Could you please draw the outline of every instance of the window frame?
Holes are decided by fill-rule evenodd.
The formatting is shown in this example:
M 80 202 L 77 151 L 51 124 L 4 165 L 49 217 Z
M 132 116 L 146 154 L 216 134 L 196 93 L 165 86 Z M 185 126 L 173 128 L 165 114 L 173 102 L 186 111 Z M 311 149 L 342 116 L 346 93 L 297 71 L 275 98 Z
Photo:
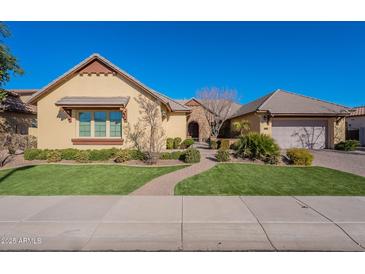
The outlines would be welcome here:
M 76 132 L 75 136 L 80 139 L 121 139 L 123 136 L 123 115 L 122 111 L 118 110 L 109 110 L 101 109 L 85 110 L 81 109 L 76 111 L 76 116 L 75 114 L 76 120 Z M 105 136 L 96 136 L 95 125 L 95 112 L 105 112 L 106 114 L 106 122 L 105 129 L 106 133 Z M 80 136 L 80 113 L 82 113 L 83 112 L 90 112 L 91 117 L 90 124 L 90 136 Z M 111 136 L 111 132 L 110 113 L 112 112 L 119 112 L 121 113 L 120 118 L 121 116 L 120 123 L 120 136 Z

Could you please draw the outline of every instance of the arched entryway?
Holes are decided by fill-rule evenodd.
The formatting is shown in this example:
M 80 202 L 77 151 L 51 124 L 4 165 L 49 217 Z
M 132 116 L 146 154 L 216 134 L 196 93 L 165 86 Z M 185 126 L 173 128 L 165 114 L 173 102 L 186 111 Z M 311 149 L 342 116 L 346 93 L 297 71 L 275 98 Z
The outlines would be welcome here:
M 199 140 L 199 124 L 197 122 L 193 121 L 188 124 L 188 135 L 192 137 L 195 140 Z

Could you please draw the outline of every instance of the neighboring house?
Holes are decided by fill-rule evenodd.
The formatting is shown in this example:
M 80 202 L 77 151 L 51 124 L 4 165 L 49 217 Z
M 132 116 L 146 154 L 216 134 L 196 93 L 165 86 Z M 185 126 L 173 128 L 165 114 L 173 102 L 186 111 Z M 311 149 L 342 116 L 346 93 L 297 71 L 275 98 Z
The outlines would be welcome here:
M 248 120 L 252 131 L 266 134 L 272 136 L 277 142 L 281 148 L 300 147 L 304 147 L 317 149 L 326 148 L 333 148 L 335 144 L 345 139 L 345 119 L 349 114 L 349 108 L 317 99 L 285 91 L 280 89 L 242 106 L 232 117 L 230 120 L 231 127 L 235 121 L 244 120 Z
M 140 95 L 150 100 L 158 101 L 161 109 L 161 124 L 165 132 L 166 137 L 175 137 L 186 138 L 187 116 L 190 112 L 189 108 L 164 95 L 149 88 L 98 54 L 93 54 L 39 91 L 30 98 L 29 103 L 37 106 L 37 117 L 38 121 L 37 140 L 39 148 L 83 148 L 128 147 L 130 144 L 125 132 L 128 125 L 132 128 L 138 121 L 141 115 L 138 103 L 135 99 Z
M 0 104 L 0 133 L 3 134 L 5 133 L 28 134 L 29 128 L 35 126 L 36 122 L 36 114 L 31 105 L 25 104 L 17 93 L 10 91 L 6 91 L 7 95 L 5 99 Z
M 27 103 L 31 96 L 35 94 L 38 90 L 36 89 L 12 89 L 8 90 L 18 94 L 21 100 L 25 103 Z
M 359 107 L 355 107 L 351 113 L 349 117 L 346 118 L 347 126 L 348 130 L 358 130 L 363 127 L 365 128 L 365 106 L 361 106 Z
M 365 145 L 365 106 L 354 107 L 349 117 L 346 118 L 347 128 L 347 134 L 346 138 L 349 139 L 360 140 L 362 145 Z

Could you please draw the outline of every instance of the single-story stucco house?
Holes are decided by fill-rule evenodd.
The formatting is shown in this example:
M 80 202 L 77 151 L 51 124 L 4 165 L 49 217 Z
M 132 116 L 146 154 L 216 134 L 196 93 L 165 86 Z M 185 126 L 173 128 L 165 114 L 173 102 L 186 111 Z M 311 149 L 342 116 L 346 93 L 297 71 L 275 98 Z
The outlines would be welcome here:
M 141 115 L 138 103 L 135 99 L 140 96 L 159 102 L 161 113 L 161 125 L 165 133 L 165 137 L 179 137 L 183 139 L 191 137 L 201 141 L 209 138 L 210 134 L 209 124 L 204 116 L 204 106 L 198 99 L 180 100 L 170 98 L 148 87 L 98 54 L 93 54 L 37 92 L 27 102 L 37 107 L 37 119 L 38 129 L 32 133 L 37 136 L 38 148 L 82 148 L 87 149 L 116 147 L 126 148 L 131 144 L 124 133 L 127 126 L 133 127 L 138 121 Z M 234 122 L 242 119 L 250 121 L 251 130 L 273 136 L 282 148 L 292 147 L 333 148 L 335 143 L 344 140 L 345 134 L 345 117 L 349 115 L 348 108 L 316 99 L 278 90 L 265 96 L 245 105 L 234 104 L 228 124 L 228 129 L 222 137 L 233 138 L 234 134 L 230 127 Z

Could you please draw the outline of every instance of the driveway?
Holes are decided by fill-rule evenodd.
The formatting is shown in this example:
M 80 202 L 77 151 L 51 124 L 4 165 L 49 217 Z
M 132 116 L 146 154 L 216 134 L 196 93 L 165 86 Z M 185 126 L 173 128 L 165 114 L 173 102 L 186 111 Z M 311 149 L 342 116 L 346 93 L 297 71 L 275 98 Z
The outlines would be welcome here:
M 365 251 L 365 197 L 249 197 L 231 196 L 227 197 L 205 196 L 60 196 L 39 197 L 0 196 L 0 250 L 97 250 L 101 251 L 116 250 L 169 250 L 173 251 L 206 250 L 218 251 L 223 250 L 254 251 Z
M 360 154 L 356 154 L 351 152 L 343 152 L 328 150 L 318 150 L 312 151 L 314 158 L 313 165 L 326 167 L 339 170 L 356 174 L 361 176 L 365 176 L 365 153 Z

